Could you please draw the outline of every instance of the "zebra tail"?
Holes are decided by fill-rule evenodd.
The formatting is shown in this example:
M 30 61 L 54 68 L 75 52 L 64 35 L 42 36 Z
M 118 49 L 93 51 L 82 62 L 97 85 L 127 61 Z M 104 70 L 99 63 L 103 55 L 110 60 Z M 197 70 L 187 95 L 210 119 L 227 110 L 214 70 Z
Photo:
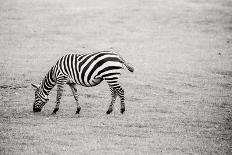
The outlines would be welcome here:
M 134 72 L 134 67 L 133 67 L 127 63 L 126 62 L 122 63 L 125 65 L 130 72 Z
M 129 64 L 119 55 L 121 62 L 121 63 L 125 65 L 127 69 L 131 72 L 134 72 L 134 67 Z

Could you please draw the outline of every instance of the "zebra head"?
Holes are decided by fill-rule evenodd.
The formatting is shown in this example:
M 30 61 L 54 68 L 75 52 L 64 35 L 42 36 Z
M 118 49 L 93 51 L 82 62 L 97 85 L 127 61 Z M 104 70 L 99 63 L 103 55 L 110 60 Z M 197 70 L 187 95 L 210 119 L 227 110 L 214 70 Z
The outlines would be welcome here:
M 47 96 L 43 96 L 40 92 L 41 92 L 41 88 L 40 85 L 32 84 L 31 84 L 35 89 L 36 87 L 35 94 L 35 98 L 33 106 L 33 111 L 36 112 L 40 112 L 45 104 L 46 104 L 49 99 L 48 100 Z

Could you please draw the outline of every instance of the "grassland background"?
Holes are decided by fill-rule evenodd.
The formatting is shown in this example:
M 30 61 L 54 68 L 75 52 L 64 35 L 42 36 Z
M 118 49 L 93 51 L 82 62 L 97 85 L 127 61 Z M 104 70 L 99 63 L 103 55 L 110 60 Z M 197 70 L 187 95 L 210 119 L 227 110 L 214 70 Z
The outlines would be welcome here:
M 65 1 L 59 0 L 0 0 L 0 154 L 179 154 L 232 154 L 232 97 L 231 93 L 232 87 L 232 1 L 228 0 L 133 0 L 69 0 Z M 125 70 L 120 80 L 126 92 L 126 111 L 124 115 L 119 114 L 119 101 L 117 101 L 114 113 L 110 115 L 105 114 L 110 101 L 109 89 L 106 83 L 90 88 L 78 87 L 82 110 L 79 118 L 75 116 L 75 103 L 69 88 L 66 86 L 59 112 L 54 116 L 50 115 L 55 105 L 55 88 L 49 96 L 50 100 L 46 105 L 41 113 L 32 113 L 32 107 L 35 91 L 31 88 L 30 83 L 40 83 L 48 70 L 61 56 L 67 53 L 85 53 L 101 50 L 111 50 L 116 51 L 135 67 L 135 72 L 132 74 Z

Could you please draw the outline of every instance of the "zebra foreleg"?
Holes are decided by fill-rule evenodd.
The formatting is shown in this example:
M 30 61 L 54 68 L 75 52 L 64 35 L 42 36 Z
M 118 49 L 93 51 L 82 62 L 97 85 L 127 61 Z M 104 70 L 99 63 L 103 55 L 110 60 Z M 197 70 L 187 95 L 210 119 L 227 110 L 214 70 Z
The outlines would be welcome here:
M 79 105 L 79 101 L 78 100 L 79 96 L 77 92 L 76 85 L 77 84 L 72 83 L 68 83 L 68 84 L 70 87 L 72 92 L 77 105 L 76 115 L 77 114 L 79 114 L 81 109 L 81 107 Z
M 56 101 L 56 105 L 52 113 L 52 114 L 56 114 L 56 113 L 59 109 L 60 102 L 63 91 L 63 85 L 57 85 L 57 94 Z
M 117 95 L 115 90 L 113 89 L 115 88 L 110 88 L 111 94 L 111 98 L 112 96 L 111 102 L 107 111 L 106 114 L 110 114 L 113 110 L 113 108 Z

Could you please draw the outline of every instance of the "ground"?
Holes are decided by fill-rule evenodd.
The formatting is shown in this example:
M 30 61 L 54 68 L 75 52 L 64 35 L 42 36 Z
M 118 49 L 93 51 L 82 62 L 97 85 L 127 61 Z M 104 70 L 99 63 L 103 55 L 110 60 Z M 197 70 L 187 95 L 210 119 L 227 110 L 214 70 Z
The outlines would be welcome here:
M 11 0 L 5 1 L 1 0 L 0 11 L 0 147 L 0 154 L 156 154 L 232 154 L 232 148 L 232 49 L 232 2 L 228 0 L 180 0 L 176 1 L 170 0 L 75 0 L 30 0 Z M 110 101 L 110 92 L 106 82 L 92 88 L 78 87 L 82 109 L 79 118 L 75 114 L 76 105 L 70 89 L 66 86 L 59 112 L 55 115 L 51 115 L 55 104 L 56 87 L 49 96 L 50 100 L 40 113 L 33 113 L 34 90 L 30 84 L 40 82 L 51 67 L 62 55 L 69 53 L 85 53 L 109 49 L 117 52 L 135 67 L 135 72 L 131 73 L 126 70 L 123 71 L 120 81 L 126 92 L 126 114 L 120 115 L 119 99 L 117 101 L 113 114 L 105 115 Z

